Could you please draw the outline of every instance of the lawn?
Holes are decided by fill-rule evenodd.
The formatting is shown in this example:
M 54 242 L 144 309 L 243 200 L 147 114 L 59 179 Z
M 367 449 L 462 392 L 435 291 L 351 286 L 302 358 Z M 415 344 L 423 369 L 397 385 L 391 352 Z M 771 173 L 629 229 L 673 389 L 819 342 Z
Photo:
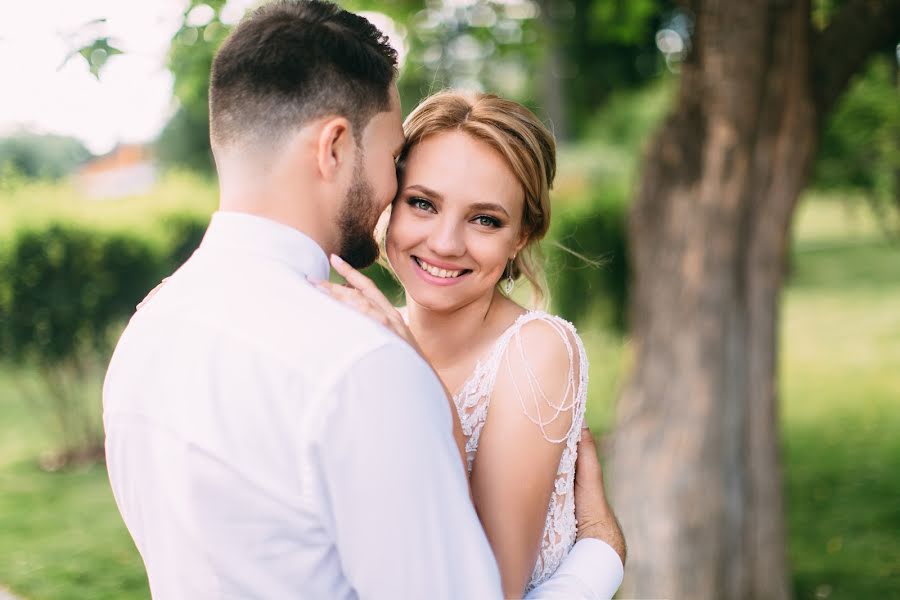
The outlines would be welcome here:
M 791 280 L 783 302 L 781 381 L 784 452 L 789 531 L 789 552 L 797 600 L 900 598 L 900 299 L 900 246 L 884 243 L 864 208 L 850 212 L 840 202 L 817 199 L 804 202 L 799 213 L 793 252 Z M 0 367 L 0 553 L 0 583 L 22 597 L 36 599 L 92 598 L 147 598 L 147 584 L 139 558 L 115 508 L 102 466 L 63 473 L 41 472 L 36 460 L 51 438 L 44 417 L 21 398 L 18 374 Z M 582 328 L 591 360 L 590 423 L 599 431 L 608 426 L 627 355 L 627 343 L 601 330 Z
M 887 244 L 878 234 L 864 206 L 854 211 L 838 203 L 822 205 L 808 202 L 801 210 L 797 224 L 792 279 L 783 307 L 781 386 L 788 503 L 789 551 L 797 599 L 839 599 L 900 598 L 900 244 Z

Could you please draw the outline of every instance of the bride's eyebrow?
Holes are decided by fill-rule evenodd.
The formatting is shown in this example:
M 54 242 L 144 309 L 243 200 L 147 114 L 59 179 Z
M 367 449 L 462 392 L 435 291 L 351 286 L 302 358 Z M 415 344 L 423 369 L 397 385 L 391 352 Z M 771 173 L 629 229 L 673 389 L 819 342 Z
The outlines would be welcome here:
M 485 203 L 475 203 L 470 205 L 470 209 L 478 211 L 492 211 L 501 213 L 509 218 L 509 212 L 502 206 L 498 204 L 494 203 Z
M 404 191 L 412 190 L 416 190 L 425 195 L 431 198 L 438 200 L 443 200 L 443 195 L 436 191 L 432 189 L 422 185 L 418 184 L 414 184 L 405 187 Z

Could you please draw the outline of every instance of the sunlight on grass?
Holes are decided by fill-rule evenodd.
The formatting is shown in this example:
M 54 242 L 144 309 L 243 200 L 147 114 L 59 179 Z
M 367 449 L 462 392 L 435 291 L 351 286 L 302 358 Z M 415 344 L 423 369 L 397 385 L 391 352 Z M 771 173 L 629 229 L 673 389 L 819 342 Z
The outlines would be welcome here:
M 829 600 L 900 597 L 900 503 L 900 370 L 900 246 L 885 242 L 870 212 L 859 204 L 814 197 L 801 204 L 794 246 L 794 273 L 782 304 L 781 405 L 785 454 L 790 556 L 796 599 L 828 598 Z

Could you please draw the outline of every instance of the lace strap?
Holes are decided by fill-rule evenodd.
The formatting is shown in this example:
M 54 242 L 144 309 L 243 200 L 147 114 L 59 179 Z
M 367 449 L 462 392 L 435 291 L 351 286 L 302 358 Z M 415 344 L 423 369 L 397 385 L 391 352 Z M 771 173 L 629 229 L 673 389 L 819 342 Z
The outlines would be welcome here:
M 562 443 L 568 439 L 574 427 L 580 423 L 586 397 L 587 377 L 587 360 L 583 345 L 573 325 L 563 319 L 538 311 L 523 314 L 499 339 L 485 369 L 490 378 L 484 391 L 492 395 L 498 373 L 503 367 L 509 376 L 519 403 L 524 413 L 540 430 L 544 439 L 552 443 Z M 565 348 L 568 359 L 564 390 L 560 398 L 552 398 L 545 392 L 528 359 L 521 329 L 533 321 L 539 321 L 551 327 L 557 335 Z M 572 418 L 571 424 L 561 437 L 553 436 L 547 428 L 564 414 L 570 414 Z M 514 369 L 514 362 L 520 369 Z

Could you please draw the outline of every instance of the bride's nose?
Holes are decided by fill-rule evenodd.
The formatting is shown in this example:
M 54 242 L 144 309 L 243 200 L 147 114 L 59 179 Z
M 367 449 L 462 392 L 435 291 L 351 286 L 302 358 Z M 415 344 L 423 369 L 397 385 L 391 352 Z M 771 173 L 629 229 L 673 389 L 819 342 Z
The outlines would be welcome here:
M 465 254 L 465 246 L 462 228 L 460 224 L 449 218 L 440 218 L 435 220 L 434 227 L 428 237 L 427 244 L 430 250 L 437 255 L 449 257 L 457 257 Z

